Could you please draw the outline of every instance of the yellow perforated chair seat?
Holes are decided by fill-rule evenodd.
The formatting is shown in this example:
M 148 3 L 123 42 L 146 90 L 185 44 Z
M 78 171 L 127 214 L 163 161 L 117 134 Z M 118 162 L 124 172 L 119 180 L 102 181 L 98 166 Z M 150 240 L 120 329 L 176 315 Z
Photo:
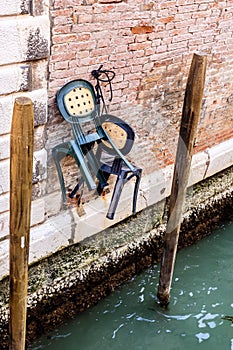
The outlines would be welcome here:
M 103 129 L 107 132 L 109 136 L 112 140 L 117 148 L 121 150 L 122 149 L 123 149 L 127 141 L 127 133 L 124 129 L 116 124 L 108 121 L 109 122 L 104 122 L 102 125 Z M 112 147 L 108 141 L 106 141 L 102 140 L 102 141 L 107 147 L 112 148 Z
M 75 88 L 67 93 L 64 98 L 65 105 L 68 112 L 71 115 L 79 117 L 85 117 L 89 115 L 94 111 L 95 107 L 93 98 L 91 93 L 89 89 L 84 87 L 77 87 L 79 88 Z

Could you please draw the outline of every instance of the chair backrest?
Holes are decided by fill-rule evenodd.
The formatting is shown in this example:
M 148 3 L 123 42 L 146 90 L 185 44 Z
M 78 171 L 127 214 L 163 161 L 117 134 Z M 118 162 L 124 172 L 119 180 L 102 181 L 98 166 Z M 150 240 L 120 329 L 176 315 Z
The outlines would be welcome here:
M 102 115 L 100 118 L 100 122 L 104 131 L 107 132 L 109 136 L 114 143 L 116 147 L 120 150 L 123 155 L 125 155 L 129 153 L 133 145 L 135 135 L 133 130 L 126 122 L 119 118 L 113 115 L 108 114 L 106 115 Z M 115 152 L 110 143 L 106 140 L 102 140 L 103 148 L 106 152 L 111 154 L 115 154 Z
M 56 96 L 57 104 L 60 112 L 64 118 L 66 120 L 70 123 L 81 123 L 93 120 L 98 116 L 99 110 L 99 106 L 97 103 L 95 92 L 92 84 L 85 80 L 81 79 L 77 79 L 67 83 L 59 90 Z
M 98 135 L 95 139 L 102 138 L 102 146 L 103 150 L 110 154 L 116 154 L 116 152 L 105 136 L 106 131 L 114 144 L 123 155 L 128 154 L 132 147 L 134 140 L 134 132 L 132 128 L 120 118 L 109 114 L 99 116 L 100 111 L 95 92 L 92 84 L 85 80 L 81 79 L 77 79 L 67 83 L 58 92 L 56 97 L 58 108 L 61 114 L 67 122 L 71 123 L 74 137 L 78 143 L 83 144 L 92 141 L 91 135 L 84 133 L 80 124 L 86 122 L 93 121 Z

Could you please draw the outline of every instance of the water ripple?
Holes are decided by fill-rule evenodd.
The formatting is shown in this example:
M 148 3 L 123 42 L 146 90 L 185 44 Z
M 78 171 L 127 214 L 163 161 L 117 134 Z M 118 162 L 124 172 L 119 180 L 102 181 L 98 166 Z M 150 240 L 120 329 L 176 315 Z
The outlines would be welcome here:
M 207 324 L 210 328 L 214 328 L 213 326 L 213 322 L 208 322 L 210 319 L 211 321 L 217 317 L 219 317 L 219 314 L 215 314 L 207 313 L 207 314 L 203 316 L 203 317 L 198 320 L 198 326 L 199 328 L 203 328 L 207 326 Z M 211 327 L 210 325 L 211 323 Z M 215 325 L 216 327 L 216 324 Z
M 205 340 L 209 339 L 210 335 L 209 333 L 199 333 L 194 335 L 198 338 L 199 342 L 200 343 L 204 341 Z
M 189 319 L 192 315 L 193 314 L 181 315 L 168 315 L 163 313 L 157 312 L 160 314 L 165 317 L 169 319 L 175 319 L 181 321 Z
M 137 316 L 136 319 L 138 321 L 143 321 L 151 323 L 157 322 L 153 319 L 151 320 L 152 319 L 148 319 L 140 316 Z
M 117 332 L 124 326 L 124 323 L 120 324 L 113 332 L 112 339 L 115 339 L 116 337 Z

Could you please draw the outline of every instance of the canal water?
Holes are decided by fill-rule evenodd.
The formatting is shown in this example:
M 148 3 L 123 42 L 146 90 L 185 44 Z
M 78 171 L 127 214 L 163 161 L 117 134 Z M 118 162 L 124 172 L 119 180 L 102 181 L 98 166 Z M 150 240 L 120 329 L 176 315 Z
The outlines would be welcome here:
M 233 316 L 233 259 L 232 255 L 233 239 L 233 222 L 223 226 L 212 234 L 195 245 L 184 249 L 178 253 L 176 263 L 171 293 L 171 301 L 167 310 L 161 309 L 157 304 L 156 294 L 159 277 L 159 265 L 154 265 L 143 273 L 135 277 L 98 304 L 80 315 L 75 319 L 67 322 L 52 333 L 45 335 L 34 344 L 30 349 L 68 350 L 149 350 L 153 349 L 174 350 L 191 350 L 195 349 L 216 350 L 233 350 L 233 322 L 222 317 L 227 316 Z

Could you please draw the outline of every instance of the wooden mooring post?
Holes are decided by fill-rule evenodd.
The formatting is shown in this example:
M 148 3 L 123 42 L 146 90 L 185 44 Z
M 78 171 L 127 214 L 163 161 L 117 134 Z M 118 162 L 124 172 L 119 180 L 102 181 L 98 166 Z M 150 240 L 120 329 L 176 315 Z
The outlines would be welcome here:
M 30 218 L 31 206 L 32 184 L 33 144 L 33 135 L 34 117 L 32 101 L 28 98 L 24 97 L 20 97 L 15 99 L 11 131 L 10 156 L 10 310 L 9 333 L 9 349 L 14 350 L 24 350 L 26 337 L 26 316 L 27 298 L 28 276 L 29 237 L 30 233 Z
M 182 117 L 175 163 L 173 177 L 169 208 L 168 219 L 166 229 L 164 250 L 161 263 L 160 276 L 157 296 L 159 304 L 166 307 L 169 303 L 170 299 L 170 292 L 179 236 L 180 226 L 182 218 L 182 213 L 189 176 L 194 142 L 199 119 L 205 80 L 206 64 L 207 61 L 206 56 L 201 56 L 194 53 L 191 65 L 187 82 L 182 113 Z

